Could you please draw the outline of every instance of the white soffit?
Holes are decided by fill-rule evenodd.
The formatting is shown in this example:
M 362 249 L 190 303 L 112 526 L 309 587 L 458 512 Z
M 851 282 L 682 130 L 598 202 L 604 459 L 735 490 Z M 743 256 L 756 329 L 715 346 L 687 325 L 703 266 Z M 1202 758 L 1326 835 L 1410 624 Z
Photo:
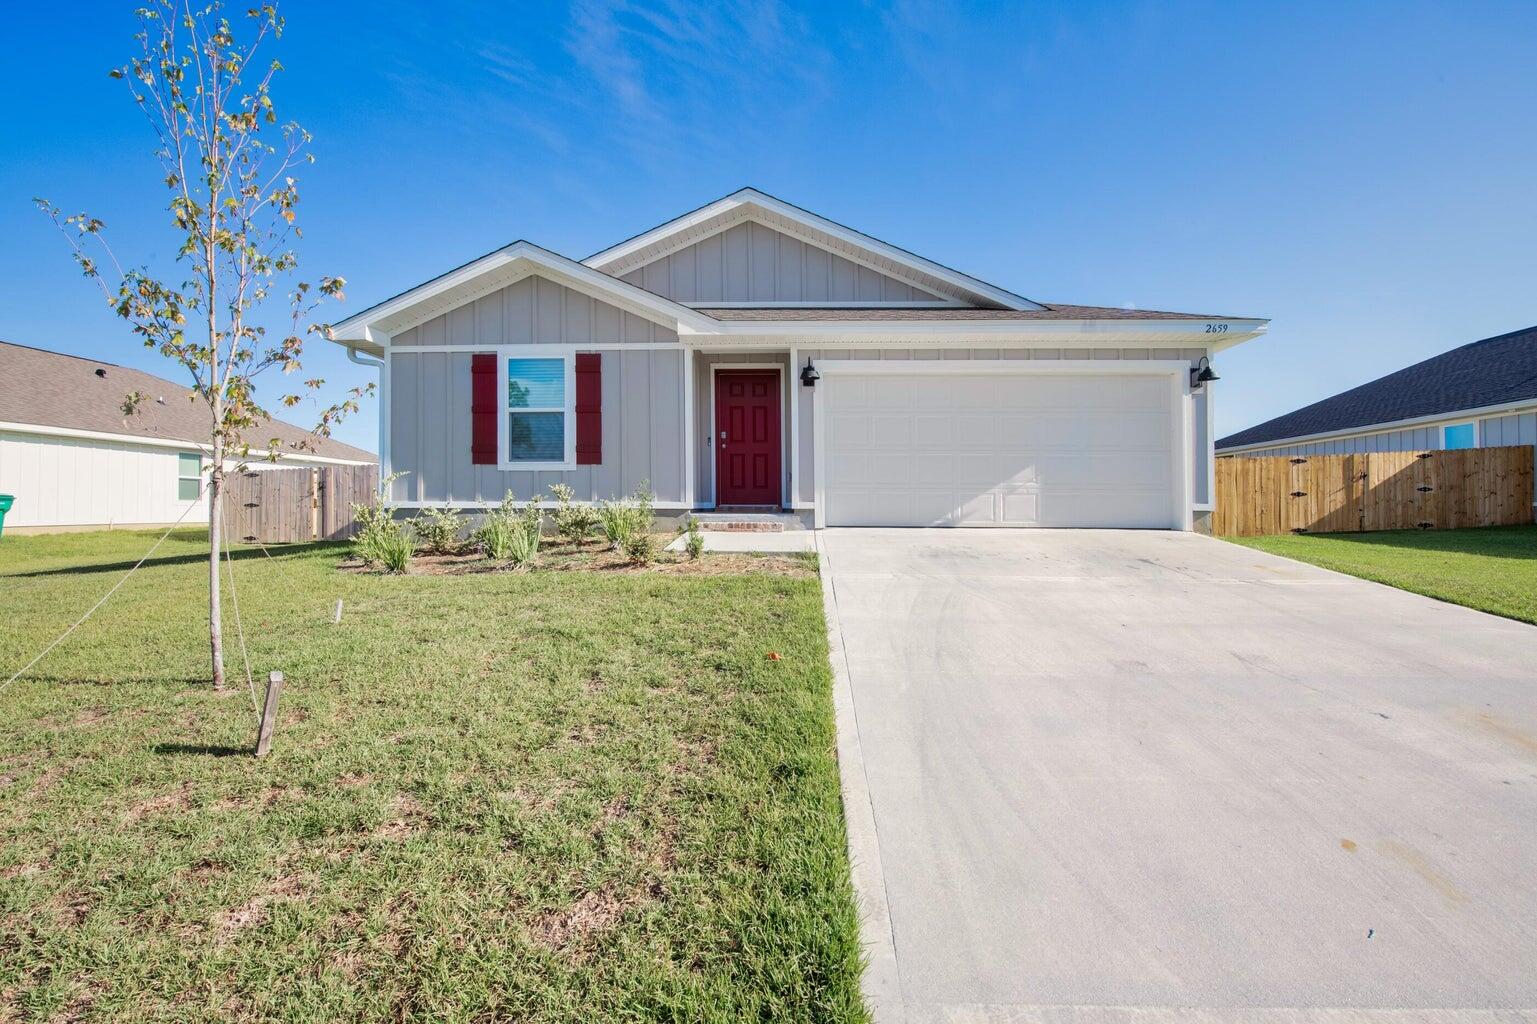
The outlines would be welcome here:
M 596 254 L 582 262 L 617 278 L 749 219 L 928 290 L 971 305 L 996 306 L 1011 309 L 1040 309 L 1044 307 L 1026 298 L 921 257 L 752 189 L 747 188 Z

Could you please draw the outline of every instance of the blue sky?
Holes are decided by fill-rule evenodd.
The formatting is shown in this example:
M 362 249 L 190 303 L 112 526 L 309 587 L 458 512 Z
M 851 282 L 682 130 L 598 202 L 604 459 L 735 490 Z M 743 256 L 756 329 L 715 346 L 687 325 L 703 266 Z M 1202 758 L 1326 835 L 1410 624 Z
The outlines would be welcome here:
M 1221 356 L 1217 427 L 1225 434 L 1467 341 L 1537 323 L 1537 117 L 1537 3 L 1331 3 L 625 4 L 584 0 L 573 4 L 286 3 L 289 31 L 273 52 L 289 67 L 274 90 L 279 111 L 312 131 L 317 162 L 302 175 L 305 268 L 348 278 L 347 300 L 332 320 L 520 236 L 577 258 L 747 184 L 1035 299 L 1274 318 L 1269 336 Z M 130 54 L 133 3 L 71 3 L 66 27 L 48 5 L 28 5 L 7 15 L 17 46 L 0 69 L 0 93 L 10 98 L 0 132 L 0 338 L 168 372 L 168 364 L 137 346 L 72 266 L 64 243 L 29 203 L 34 194 L 102 217 L 120 256 L 162 260 L 172 241 L 146 126 L 106 70 Z M 338 391 L 365 375 L 319 340 L 306 361 Z M 337 436 L 374 448 L 373 404 Z

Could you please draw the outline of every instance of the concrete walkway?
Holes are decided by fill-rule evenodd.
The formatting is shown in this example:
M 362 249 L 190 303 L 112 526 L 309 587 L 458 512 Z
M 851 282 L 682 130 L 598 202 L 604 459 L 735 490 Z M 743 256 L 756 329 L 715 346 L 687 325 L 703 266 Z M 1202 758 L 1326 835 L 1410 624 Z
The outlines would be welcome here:
M 1537 859 L 1537 629 L 1190 534 L 1096 531 L 830 530 L 818 533 L 839 669 L 839 743 L 870 965 L 865 985 L 881 1021 L 1146 1022 L 1181 1021 L 1537 1021 Z

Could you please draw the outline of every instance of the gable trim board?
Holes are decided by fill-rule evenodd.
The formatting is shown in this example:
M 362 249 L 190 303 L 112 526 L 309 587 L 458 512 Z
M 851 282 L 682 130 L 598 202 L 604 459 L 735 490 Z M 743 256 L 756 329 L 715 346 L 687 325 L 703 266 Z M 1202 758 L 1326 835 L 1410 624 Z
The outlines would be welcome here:
M 848 249 L 835 249 L 838 255 L 853 259 L 863 251 L 879 258 L 870 267 L 901 278 L 905 272 L 916 276 L 915 286 L 932 291 L 934 284 L 958 293 L 969 304 L 996 303 L 1004 308 L 1021 309 L 1041 308 L 1035 302 L 795 206 L 753 188 L 745 188 L 588 257 L 583 264 L 619 276 L 728 228 L 744 219 L 758 219 L 770 227 L 790 233 L 826 248 L 829 241 Z

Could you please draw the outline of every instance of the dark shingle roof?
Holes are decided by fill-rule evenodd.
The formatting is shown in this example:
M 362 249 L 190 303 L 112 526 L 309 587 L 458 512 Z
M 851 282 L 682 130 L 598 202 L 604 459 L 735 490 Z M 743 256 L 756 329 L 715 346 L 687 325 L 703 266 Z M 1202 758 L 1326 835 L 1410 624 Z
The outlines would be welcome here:
M 1220 449 L 1353 429 L 1516 402 L 1537 397 L 1537 326 L 1470 343 L 1321 401 L 1220 439 L 1215 446 Z
M 945 307 L 940 308 L 800 307 L 700 307 L 698 311 L 720 321 L 963 321 L 986 320 L 1024 321 L 1033 320 L 1204 320 L 1249 319 L 1194 314 L 1106 307 L 1054 304 L 1039 310 L 1022 310 Z
M 207 408 L 188 400 L 191 388 L 141 371 L 98 360 L 88 359 L 0 341 L 0 421 L 207 444 L 208 420 Z M 375 462 L 376 455 L 332 439 L 319 437 L 302 428 L 279 420 L 269 420 L 265 425 L 249 430 L 247 439 L 254 449 L 265 448 L 272 436 L 278 439 L 281 451 L 344 460 Z M 126 395 L 137 390 L 147 398 L 133 417 L 125 417 L 120 407 Z

